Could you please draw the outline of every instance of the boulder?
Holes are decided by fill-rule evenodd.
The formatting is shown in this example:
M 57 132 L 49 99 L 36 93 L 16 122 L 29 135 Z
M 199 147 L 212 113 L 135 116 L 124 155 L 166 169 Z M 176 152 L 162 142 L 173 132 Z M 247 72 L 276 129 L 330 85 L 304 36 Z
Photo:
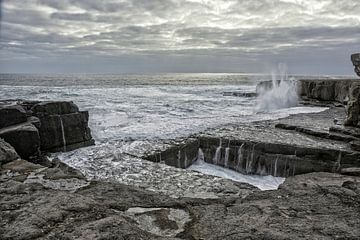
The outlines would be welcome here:
M 16 105 L 7 105 L 9 106 L 4 106 L 0 107 L 0 128 L 2 128 L 21 123 L 26 122 L 27 120 L 26 112 L 22 106 Z
M 10 162 L 14 160 L 19 159 L 19 157 L 14 148 L 9 144 L 2 139 L 0 137 L 0 165 Z
M 42 102 L 38 103 L 31 107 L 31 111 L 32 111 L 34 115 L 39 117 L 53 115 L 61 115 L 66 114 L 75 113 L 79 111 L 78 107 L 72 102 L 58 101 L 56 102 Z
M 66 150 L 67 146 L 79 143 L 86 142 L 90 141 L 92 139 L 89 127 L 88 126 L 88 112 L 78 112 L 74 113 L 59 115 L 53 115 L 40 117 L 40 122 L 41 122 L 39 130 L 41 141 L 41 149 L 44 150 L 54 151 L 61 150 Z
M 22 158 L 27 159 L 32 156 L 38 155 L 39 152 L 40 142 L 39 132 L 35 126 L 28 122 L 4 128 L 0 130 L 0 137 L 2 138 L 13 147 L 16 151 Z

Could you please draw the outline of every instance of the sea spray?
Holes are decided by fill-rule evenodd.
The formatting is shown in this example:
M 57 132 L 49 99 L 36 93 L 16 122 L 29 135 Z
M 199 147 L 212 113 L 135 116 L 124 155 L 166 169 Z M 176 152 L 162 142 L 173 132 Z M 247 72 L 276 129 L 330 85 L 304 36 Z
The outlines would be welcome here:
M 272 78 L 271 87 L 264 87 L 259 90 L 259 94 L 257 100 L 256 112 L 269 112 L 280 109 L 294 107 L 298 105 L 298 97 L 297 84 L 296 80 L 292 78 L 288 78 L 286 64 L 279 64 L 277 71 L 272 71 Z

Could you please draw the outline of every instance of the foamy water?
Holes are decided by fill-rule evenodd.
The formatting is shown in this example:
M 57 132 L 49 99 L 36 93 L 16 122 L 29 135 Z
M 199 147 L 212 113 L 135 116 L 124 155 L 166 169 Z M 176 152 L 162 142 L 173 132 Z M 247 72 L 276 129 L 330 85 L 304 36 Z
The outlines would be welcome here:
M 260 113 L 256 113 L 257 98 L 251 98 L 231 96 L 224 96 L 223 92 L 255 92 L 257 78 L 253 76 L 253 82 L 248 76 L 240 75 L 219 75 L 194 80 L 202 84 L 191 84 L 194 75 L 177 75 L 175 80 L 163 80 L 160 75 L 158 81 L 152 76 L 151 85 L 147 80 L 147 75 L 136 78 L 136 85 L 129 84 L 117 84 L 113 78 L 111 84 L 103 84 L 103 79 L 91 79 L 92 85 L 88 84 L 86 76 L 77 81 L 75 86 L 71 85 L 75 83 L 72 78 L 62 78 L 60 86 L 54 87 L 47 83 L 50 79 L 46 78 L 42 81 L 37 77 L 33 84 L 22 79 L 18 81 L 14 78 L 14 85 L 9 85 L 10 80 L 5 81 L 8 85 L 1 85 L 0 99 L 54 100 L 74 101 L 83 110 L 88 110 L 90 117 L 89 123 L 93 136 L 96 141 L 96 146 L 78 150 L 68 153 L 59 154 L 60 158 L 65 162 L 81 170 L 90 168 L 99 163 L 100 167 L 103 155 L 112 157 L 117 154 L 139 152 L 139 146 L 147 146 L 147 142 L 159 142 L 186 136 L 226 124 L 243 123 L 262 120 L 276 119 L 299 113 L 320 112 L 323 108 L 303 107 L 298 106 Z M 267 189 L 282 182 L 275 178 L 256 176 L 246 176 L 216 167 L 206 166 L 211 171 L 202 171 L 205 173 L 219 176 L 239 181 L 249 182 L 263 189 Z M 107 179 L 107 172 L 117 169 L 120 175 L 123 166 L 117 162 L 108 161 L 108 165 L 98 168 L 99 174 L 92 172 L 99 179 Z M 243 180 L 246 179 L 264 179 L 258 184 L 251 180 Z M 110 147 L 121 143 L 121 148 Z M 140 179 L 142 173 L 134 173 Z M 127 172 L 132 171 L 127 164 Z M 145 152 L 146 147 L 140 151 Z M 93 166 L 88 166 L 90 161 Z

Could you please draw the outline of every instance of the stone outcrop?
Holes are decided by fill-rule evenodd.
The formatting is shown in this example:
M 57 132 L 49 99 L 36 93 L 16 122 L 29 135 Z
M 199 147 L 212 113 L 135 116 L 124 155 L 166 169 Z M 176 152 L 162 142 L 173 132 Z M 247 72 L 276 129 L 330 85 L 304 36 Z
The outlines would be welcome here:
M 1 107 L 1 104 L 0 107 L 0 129 L 6 127 L 13 125 L 14 125 L 25 122 L 27 119 L 27 117 L 26 112 L 22 106 L 16 105 L 12 105 L 4 107 Z
M 187 167 L 200 158 L 206 162 L 224 167 L 245 174 L 270 175 L 284 177 L 314 172 L 339 172 L 346 168 L 352 168 L 360 166 L 360 153 L 356 144 L 360 135 L 356 131 L 350 132 L 341 125 L 345 110 L 341 107 L 333 107 L 325 111 L 318 113 L 294 115 L 277 121 L 251 123 L 242 125 L 225 127 L 215 130 L 209 130 L 201 134 L 193 136 L 185 141 L 180 141 L 171 145 L 165 149 L 144 158 L 157 162 L 163 162 L 168 165 L 183 168 Z M 334 124 L 333 118 L 338 118 L 339 125 Z
M 14 148 L 9 144 L 2 139 L 0 137 L 0 166 L 3 164 L 10 162 L 14 160 L 19 159 L 19 157 Z
M 16 125 L 7 127 L 0 130 L 0 137 L 2 138 L 16 149 L 17 153 L 24 159 L 29 159 L 29 157 L 39 155 L 40 143 L 40 138 L 38 130 L 34 125 L 28 122 L 24 122 Z
M 47 151 L 70 150 L 76 148 L 93 144 L 93 142 L 88 124 L 88 120 L 89 116 L 87 111 L 79 111 L 78 107 L 71 102 L 41 102 L 43 103 L 38 103 L 32 106 L 30 110 L 34 116 L 39 117 L 40 122 L 39 132 L 41 141 L 41 149 Z
M 156 192 L 146 191 L 130 186 L 108 182 L 89 181 L 69 169 L 56 166 L 46 167 L 21 160 L 16 160 L 2 166 L 0 170 L 0 238 L 5 240 L 10 239 L 18 240 L 23 239 L 336 239 L 360 239 L 360 186 L 359 177 L 327 173 L 316 173 L 296 176 L 288 178 L 278 191 L 256 191 L 244 196 L 230 195 L 212 199 L 192 198 L 172 198 Z
M 50 102 L 28 101 L 3 101 L 0 105 L 0 137 L 13 146 L 19 155 L 26 160 L 40 155 L 40 151 L 65 151 L 94 144 L 88 125 L 88 112 L 84 111 L 79 111 L 78 107 L 73 102 Z
M 354 69 L 355 73 L 360 77 L 360 53 L 355 53 L 357 54 L 352 54 L 351 56 L 351 60 L 355 68 Z

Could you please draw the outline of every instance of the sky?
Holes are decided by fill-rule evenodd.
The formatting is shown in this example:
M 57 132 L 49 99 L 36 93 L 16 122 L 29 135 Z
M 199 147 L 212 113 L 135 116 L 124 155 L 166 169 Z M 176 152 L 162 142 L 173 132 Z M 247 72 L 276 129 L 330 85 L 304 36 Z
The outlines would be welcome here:
M 1 10 L 2 14 L 0 36 L 0 73 L 150 73 L 173 72 L 240 72 L 267 73 L 279 63 L 286 63 L 291 74 L 323 74 L 354 75 L 350 57 L 351 53 L 360 52 L 360 0 L 162 0 L 2 0 Z

